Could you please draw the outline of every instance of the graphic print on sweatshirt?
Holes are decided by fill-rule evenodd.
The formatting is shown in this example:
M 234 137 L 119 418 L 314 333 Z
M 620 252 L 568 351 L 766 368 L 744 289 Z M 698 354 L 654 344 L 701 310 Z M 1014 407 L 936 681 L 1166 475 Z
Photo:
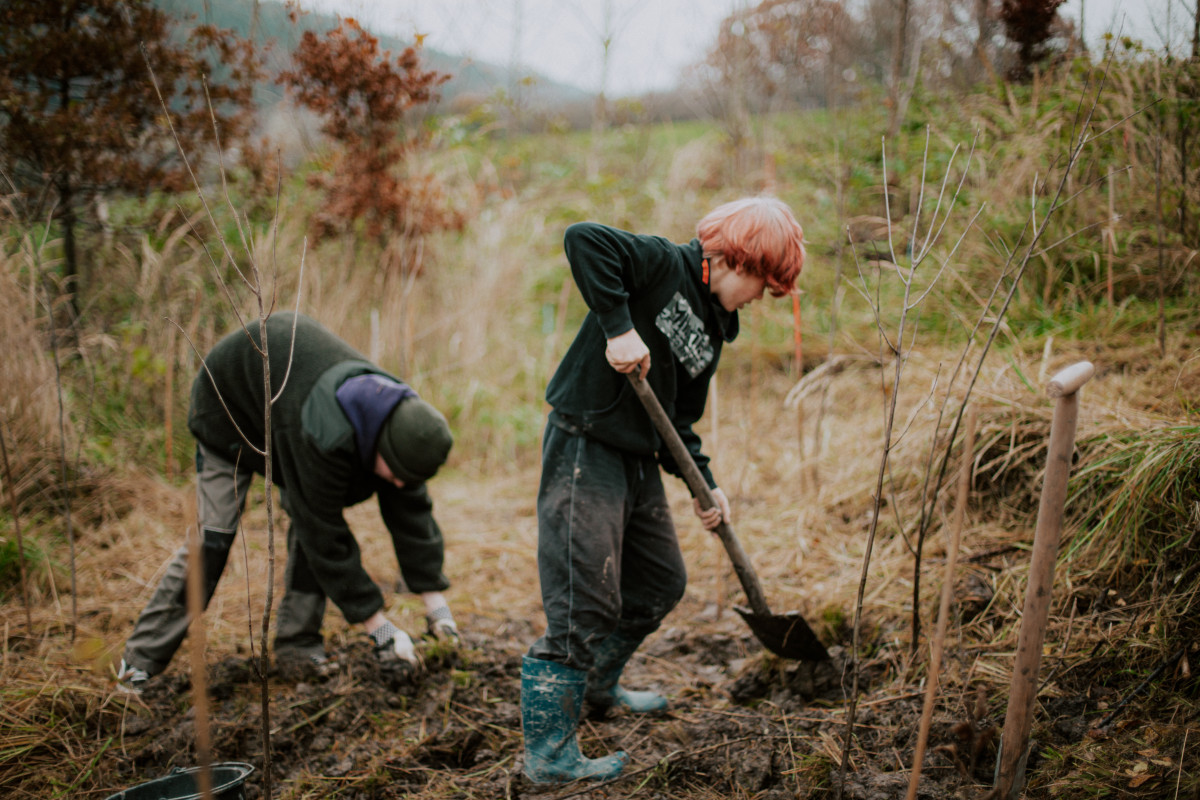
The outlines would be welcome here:
M 708 367 L 714 356 L 714 349 L 705 329 L 704 323 L 694 312 L 681 293 L 677 292 L 672 299 L 658 315 L 656 319 L 656 327 L 668 338 L 673 353 L 687 371 L 690 377 L 694 378 Z

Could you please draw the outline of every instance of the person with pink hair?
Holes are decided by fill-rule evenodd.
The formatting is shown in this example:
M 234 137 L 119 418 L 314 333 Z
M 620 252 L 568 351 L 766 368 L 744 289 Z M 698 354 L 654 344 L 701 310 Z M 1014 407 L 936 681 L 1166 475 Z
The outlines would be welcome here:
M 739 331 L 738 310 L 769 292 L 778 297 L 792 293 L 805 259 L 802 229 L 787 205 L 772 197 L 749 197 L 721 205 L 699 221 L 696 237 L 684 245 L 587 221 L 568 227 L 563 245 L 575 281 L 590 311 L 550 382 L 545 396 L 552 408 L 545 431 L 538 503 L 538 568 L 547 627 L 522 661 L 521 695 L 525 775 L 535 783 L 557 783 L 581 778 L 608 779 L 620 774 L 628 759 L 623 751 L 592 760 L 581 754 L 576 731 L 585 703 L 600 716 L 614 709 L 640 714 L 663 711 L 669 702 L 660 693 L 625 689 L 618 680 L 634 652 L 682 598 L 687 575 L 659 470 L 683 477 L 626 377 L 635 370 L 649 382 L 714 494 L 718 506 L 706 511 L 695 501 L 695 510 L 707 530 L 730 518 L 729 502 L 714 479 L 693 425 L 701 416 L 724 343 L 734 341 Z

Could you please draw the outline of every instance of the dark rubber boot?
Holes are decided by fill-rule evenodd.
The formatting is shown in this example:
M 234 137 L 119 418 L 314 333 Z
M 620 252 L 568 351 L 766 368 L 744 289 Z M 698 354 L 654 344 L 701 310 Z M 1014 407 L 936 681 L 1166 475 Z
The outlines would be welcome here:
M 619 684 L 619 680 L 628 661 L 641 643 L 642 638 L 634 638 L 618 631 L 609 636 L 595 649 L 595 664 L 588 674 L 586 693 L 586 698 L 594 715 L 603 717 L 614 706 L 623 707 L 634 713 L 657 713 L 667 710 L 668 699 L 652 691 L 635 691 L 622 688 Z
M 619 776 L 629 758 L 623 751 L 597 759 L 586 758 L 580 752 L 576 732 L 581 712 L 587 672 L 549 661 L 524 656 L 522 664 L 521 687 L 521 702 L 525 757 L 524 773 L 533 783 L 559 783 L 580 779 L 606 780 Z

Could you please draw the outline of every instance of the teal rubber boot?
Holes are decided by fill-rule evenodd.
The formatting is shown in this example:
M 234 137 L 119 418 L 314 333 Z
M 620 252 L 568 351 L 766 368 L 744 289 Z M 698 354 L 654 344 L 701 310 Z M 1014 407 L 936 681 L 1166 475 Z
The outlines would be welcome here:
M 634 713 L 657 713 L 667 710 L 668 700 L 656 692 L 628 690 L 618 684 L 626 665 L 642 640 L 618 631 L 612 634 L 595 649 L 595 666 L 588 672 L 586 697 L 594 716 L 604 717 L 613 706 L 622 707 Z
M 559 783 L 582 779 L 607 780 L 620 775 L 629 757 L 622 751 L 597 759 L 583 757 L 578 744 L 577 733 L 586 681 L 586 672 L 549 661 L 524 656 L 522 664 L 521 685 L 521 702 L 525 757 L 524 774 L 533 783 Z

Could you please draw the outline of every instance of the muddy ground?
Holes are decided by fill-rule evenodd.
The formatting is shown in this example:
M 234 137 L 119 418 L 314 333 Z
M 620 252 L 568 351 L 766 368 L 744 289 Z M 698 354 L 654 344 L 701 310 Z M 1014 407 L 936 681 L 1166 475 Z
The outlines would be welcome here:
M 379 669 L 366 638 L 340 634 L 329 641 L 339 669 L 327 678 L 269 673 L 272 795 L 286 797 L 433 798 L 756 798 L 834 797 L 846 729 L 849 672 L 844 647 L 833 643 L 829 662 L 786 662 L 764 651 L 736 616 L 689 597 L 637 655 L 626 673 L 630 687 L 658 689 L 672 698 L 668 713 L 651 717 L 622 714 L 582 722 L 582 750 L 592 757 L 623 748 L 632 759 L 623 776 L 606 784 L 532 785 L 522 776 L 519 696 L 520 660 L 536 631 L 529 620 L 460 617 L 465 635 L 457 647 L 426 639 L 419 644 L 421 667 L 402 676 Z M 137 697 L 103 687 L 104 702 L 63 710 L 76 716 L 92 749 L 59 774 L 73 776 L 71 792 L 37 791 L 28 779 L 10 784 L 0 775 L 15 797 L 102 797 L 197 764 L 196 710 L 185 655 Z M 923 697 L 920 684 L 903 679 L 907 654 L 879 639 L 861 666 L 855 733 L 843 796 L 852 800 L 889 800 L 905 797 Z M 951 686 L 934 717 L 918 798 L 985 798 L 993 778 L 1004 697 L 990 696 L 980 685 L 971 695 Z M 255 768 L 242 787 L 249 799 L 265 797 L 260 683 L 253 656 L 215 654 L 207 669 L 213 760 L 248 763 Z M 1053 796 L 1054 779 L 1072 766 L 1058 755 L 1093 738 L 1100 747 L 1126 727 L 1143 734 L 1154 710 L 1138 705 L 1109 733 L 1098 737 L 1091 729 L 1122 692 L 1102 687 L 1086 673 L 1080 692 L 1060 690 L 1043 704 L 1049 718 L 1028 767 L 1038 796 Z M 1176 764 L 1169 757 L 1141 781 L 1135 772 L 1097 794 L 1123 797 L 1195 797 L 1170 793 Z M 966 665 L 952 660 L 948 675 Z
M 632 759 L 621 778 L 604 785 L 533 786 L 522 777 L 519 694 L 520 657 L 536 634 L 530 621 L 461 618 L 465 634 L 458 647 L 423 641 L 421 668 L 402 676 L 380 670 L 365 639 L 347 635 L 330 644 L 339 666 L 336 675 L 323 679 L 270 673 L 273 790 L 294 797 L 401 798 L 623 797 L 692 798 L 737 797 L 771 799 L 832 796 L 845 735 L 849 674 L 844 648 L 833 643 L 829 662 L 786 662 L 766 652 L 735 615 L 689 597 L 626 670 L 629 686 L 661 690 L 672 698 L 669 712 L 652 718 L 623 714 L 583 722 L 580 739 L 585 753 L 594 756 L 624 748 Z M 861 666 L 855 740 L 844 796 L 853 800 L 904 798 L 923 697 L 918 686 L 896 692 L 905 655 L 881 643 Z M 155 681 L 141 698 L 117 695 L 96 721 L 96 734 L 120 741 L 105 757 L 107 779 L 119 789 L 195 764 L 196 727 L 188 670 L 174 668 Z M 945 702 L 961 712 L 935 715 L 918 798 L 982 797 L 992 782 L 999 720 L 988 718 L 989 698 L 981 694 Z M 253 658 L 243 655 L 221 658 L 209 668 L 213 759 L 218 762 L 247 762 L 256 770 L 245 783 L 246 797 L 261 798 L 264 787 L 260 689 Z M 1078 743 L 1094 722 L 1098 698 L 1082 694 L 1055 700 L 1052 748 Z M 1029 769 L 1039 770 L 1038 754 Z
M 457 646 L 420 639 L 421 666 L 402 676 L 380 670 L 365 636 L 328 615 L 327 646 L 339 669 L 326 679 L 269 671 L 272 796 L 280 798 L 506 798 L 629 797 L 682 800 L 836 797 L 852 686 L 846 621 L 805 613 L 829 648 L 831 659 L 817 664 L 785 661 L 765 651 L 730 607 L 712 603 L 712 577 L 689 543 L 698 570 L 685 598 L 629 664 L 626 684 L 665 692 L 672 705 L 662 716 L 588 719 L 580 726 L 583 752 L 594 757 L 622 748 L 632 759 L 624 774 L 612 783 L 535 787 L 522 777 L 519 693 L 520 661 L 543 625 L 528 572 L 516 571 L 494 592 L 503 599 L 521 585 L 528 603 L 508 608 L 485 592 L 496 576 L 476 585 L 477 603 L 456 602 L 463 639 Z M 6 755 L 0 762 L 0 797 L 101 798 L 198 764 L 196 709 L 187 646 L 140 697 L 116 691 L 111 666 L 140 596 L 122 598 L 115 614 L 90 605 L 82 616 L 107 649 L 89 653 L 83 635 L 71 651 L 66 628 L 36 639 L 12 634 L 19 617 L 12 606 L 6 622 L 3 727 Z M 1156 653 L 1131 668 L 1128 656 L 1145 616 L 1117 594 L 1076 586 L 1073 619 L 1051 639 L 1044 662 L 1027 796 L 1197 797 L 1196 710 L 1195 645 L 1137 695 L 1134 690 L 1158 665 Z M 1012 551 L 966 568 L 954 603 L 955 625 L 963 634 L 947 648 L 918 798 L 985 798 L 991 785 L 1005 709 L 1010 652 L 996 646 L 1012 628 L 995 590 L 1024 554 Z M 904 799 L 923 702 L 925 651 L 911 655 L 903 612 L 865 618 L 855 722 L 843 796 L 852 800 Z M 266 797 L 261 691 L 245 615 L 219 605 L 240 637 L 216 627 L 206 655 L 212 759 L 254 766 L 242 788 L 250 799 Z M 389 605 L 409 631 L 420 631 L 396 594 Z M 720 586 L 736 602 L 737 584 L 726 577 Z M 1110 713 L 1115 717 L 1106 731 L 1093 730 Z
M 851 683 L 848 628 L 812 620 L 829 646 L 830 660 L 818 663 L 787 662 L 765 651 L 737 615 L 692 590 L 635 657 L 626 672 L 628 686 L 662 691 L 672 699 L 669 712 L 652 718 L 618 713 L 606 719 L 586 719 L 580 729 L 583 752 L 593 757 L 622 748 L 632 759 L 623 776 L 605 785 L 532 786 L 522 775 L 519 693 L 520 658 L 540 631 L 537 615 L 519 619 L 496 613 L 458 615 L 464 637 L 457 647 L 422 639 L 420 668 L 400 676 L 377 667 L 365 636 L 347 629 L 328 637 L 339 670 L 327 679 L 269 672 L 273 795 L 288 798 L 504 798 L 631 797 L 675 799 L 835 797 L 845 738 Z M 1196 798 L 1196 764 L 1190 760 L 1186 733 L 1196 725 L 1155 702 L 1167 690 L 1194 692 L 1196 682 L 1172 669 L 1140 696 L 1133 692 L 1155 665 L 1133 672 L 1109 648 L 1120 645 L 1121 627 L 1087 655 L 1048 653 L 1029 772 L 1031 797 L 1056 796 L 1061 782 L 1073 797 L 1088 795 L 1088 758 L 1111 763 L 1095 773 L 1096 796 Z M 926 654 L 911 657 L 900 618 L 868 620 L 858 678 L 859 692 L 843 796 L 852 800 L 889 800 L 905 798 L 925 691 L 920 675 Z M 111 691 L 85 723 L 91 738 L 109 741 L 78 796 L 98 797 L 196 764 L 196 717 L 186 652 L 140 698 Z M 918 798 L 985 798 L 992 784 L 1007 694 L 1006 675 L 988 676 L 981 667 L 990 647 L 984 642 L 966 642 L 946 652 L 943 692 L 934 715 Z M 250 763 L 256 770 L 244 784 L 248 799 L 265 796 L 260 684 L 253 657 L 239 644 L 236 654 L 211 648 L 208 673 L 213 760 Z M 969 570 L 956 598 L 955 617 L 977 630 L 1003 626 L 993 604 L 980 608 L 980 574 Z M 1125 604 L 1100 592 L 1090 613 L 1097 619 L 1124 620 Z M 1094 730 L 1111 713 L 1112 722 L 1104 732 Z
M 520 660 L 532 633 L 529 625 L 507 624 L 500 634 L 467 633 L 459 648 L 426 642 L 420 669 L 405 675 L 388 674 L 376 665 L 365 640 L 335 649 L 339 672 L 328 679 L 290 680 L 272 672 L 272 777 L 288 794 L 355 798 L 571 796 L 582 791 L 593 797 L 657 796 L 786 798 L 830 786 L 829 768 L 844 736 L 844 649 L 835 646 L 827 663 L 785 663 L 767 654 L 732 620 L 711 623 L 707 632 L 674 627 L 658 633 L 627 671 L 630 685 L 664 691 L 673 699 L 669 712 L 652 718 L 616 713 L 605 719 L 586 719 L 580 733 L 584 752 L 593 756 L 624 748 L 632 757 L 624 775 L 606 785 L 534 786 L 522 777 L 519 693 Z M 187 674 L 176 670 L 154 683 L 141 698 L 128 698 L 117 729 L 106 732 L 123 738 L 123 753 L 112 771 L 129 785 L 177 766 L 194 766 L 195 717 Z M 250 763 L 258 771 L 246 782 L 247 798 L 261 797 L 263 759 L 260 692 L 253 661 L 247 657 L 227 657 L 209 670 L 214 760 Z M 872 697 L 860 706 L 858 735 L 864 750 L 901 753 L 911 751 L 922 699 L 912 694 L 891 698 Z M 988 743 L 965 764 L 947 748 L 963 742 L 944 721 L 935 731 L 934 746 L 943 748 L 930 759 L 920 798 L 954 797 L 989 780 L 995 751 Z M 903 797 L 908 773 L 886 769 L 853 776 L 845 796 L 860 799 Z M 886 661 L 869 663 L 861 680 L 884 677 Z

